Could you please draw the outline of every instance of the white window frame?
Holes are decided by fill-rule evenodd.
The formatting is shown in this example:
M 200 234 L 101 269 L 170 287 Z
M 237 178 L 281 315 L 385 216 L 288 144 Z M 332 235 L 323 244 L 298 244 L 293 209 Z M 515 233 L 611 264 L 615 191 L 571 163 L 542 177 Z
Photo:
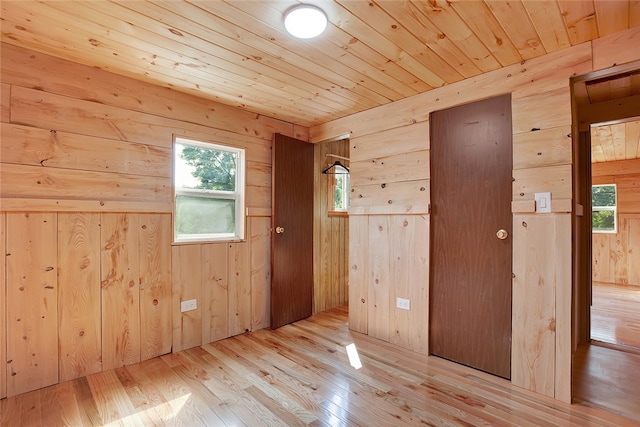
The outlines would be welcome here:
M 350 203 L 350 177 L 349 173 L 346 168 L 340 166 L 336 166 L 335 169 L 337 171 L 334 175 L 335 183 L 333 190 L 332 202 L 333 207 L 332 211 L 337 212 L 348 212 L 349 207 Z M 342 185 L 342 202 L 343 208 L 337 208 L 335 205 L 335 189 L 338 185 L 336 181 L 338 176 L 343 176 Z
M 173 145 L 173 186 L 174 190 L 173 207 L 173 225 L 174 243 L 195 243 L 229 241 L 240 241 L 245 239 L 245 201 L 246 189 L 245 185 L 246 163 L 245 149 L 180 137 L 175 137 Z M 176 185 L 177 172 L 176 167 L 178 154 L 176 148 L 176 144 L 229 152 L 236 154 L 236 162 L 235 191 L 227 191 L 183 188 Z M 177 215 L 177 196 L 185 196 L 202 198 L 235 200 L 235 233 L 219 233 L 178 235 L 175 224 Z
M 592 192 L 594 187 L 613 187 L 615 196 L 615 206 L 596 206 L 592 205 L 592 212 L 599 211 L 613 211 L 614 225 L 614 230 L 604 230 L 594 229 L 592 224 L 592 233 L 604 233 L 613 234 L 617 233 L 617 205 L 618 199 L 617 184 L 598 184 L 596 185 L 592 185 Z

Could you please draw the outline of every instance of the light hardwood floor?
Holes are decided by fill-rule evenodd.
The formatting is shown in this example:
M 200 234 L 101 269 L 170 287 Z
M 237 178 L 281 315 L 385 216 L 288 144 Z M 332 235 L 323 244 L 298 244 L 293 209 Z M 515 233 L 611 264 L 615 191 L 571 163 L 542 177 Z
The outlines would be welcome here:
M 638 424 L 631 420 L 600 409 L 562 403 L 512 386 L 509 382 L 438 358 L 422 356 L 348 330 L 346 308 L 338 308 L 274 331 L 261 330 L 122 368 L 101 373 L 0 401 L 1 421 L 2 426 L 112 425 L 255 426 L 265 425 L 370 426 L 443 425 L 448 426 L 490 425 L 505 426 L 629 426 Z M 356 369 L 350 365 L 346 346 L 354 343 L 363 367 Z
M 613 285 L 597 282 L 593 282 L 592 287 L 591 332 L 591 339 L 627 347 L 640 351 L 640 286 Z
M 573 392 L 574 400 L 583 404 L 599 407 L 636 419 L 640 426 L 640 286 L 620 286 L 595 282 L 592 285 L 591 332 L 592 344 L 580 346 L 575 354 L 574 363 Z

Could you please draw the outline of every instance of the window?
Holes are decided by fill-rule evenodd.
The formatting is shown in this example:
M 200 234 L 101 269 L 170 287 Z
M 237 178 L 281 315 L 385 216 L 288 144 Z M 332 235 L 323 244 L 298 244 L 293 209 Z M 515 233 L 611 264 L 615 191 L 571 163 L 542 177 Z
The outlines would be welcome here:
M 349 181 L 349 172 L 343 167 L 337 165 L 335 173 L 336 172 L 333 176 L 335 180 L 333 201 L 334 211 L 347 211 L 349 207 L 349 194 L 350 190 Z
M 596 185 L 592 186 L 592 232 L 613 233 L 617 232 L 616 206 L 617 202 L 616 187 L 615 183 L 605 185 Z
M 329 178 L 328 193 L 328 208 L 329 214 L 334 213 L 346 214 L 349 208 L 350 178 L 348 169 L 338 163 L 331 166 L 331 173 L 325 172 Z
M 244 150 L 218 145 L 176 138 L 174 144 L 174 186 L 175 190 L 174 221 L 174 242 L 184 242 L 227 240 L 238 240 L 244 238 Z

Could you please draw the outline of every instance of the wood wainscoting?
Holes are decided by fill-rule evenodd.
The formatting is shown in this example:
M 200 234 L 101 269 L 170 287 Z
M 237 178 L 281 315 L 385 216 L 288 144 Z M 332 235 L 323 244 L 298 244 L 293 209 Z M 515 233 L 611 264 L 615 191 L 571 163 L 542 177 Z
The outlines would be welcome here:
M 507 381 L 448 361 L 415 353 L 348 329 L 346 307 L 340 307 L 273 331 L 265 329 L 127 366 L 95 374 L 0 401 L 0 425 L 21 426 L 44 425 L 100 425 L 104 424 L 218 426 L 242 425 L 299 426 L 303 425 L 326 426 L 488 425 L 501 426 L 631 426 L 634 421 L 600 409 L 562 403 L 545 396 L 514 386 Z M 359 370 L 351 366 L 346 347 L 354 343 L 362 365 Z

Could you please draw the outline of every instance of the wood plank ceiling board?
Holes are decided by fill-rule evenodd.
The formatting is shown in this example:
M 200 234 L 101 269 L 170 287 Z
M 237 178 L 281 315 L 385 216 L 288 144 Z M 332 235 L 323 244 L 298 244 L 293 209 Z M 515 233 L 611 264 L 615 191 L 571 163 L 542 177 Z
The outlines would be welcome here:
M 140 1 L 114 0 L 49 2 L 6 0 L 1 5 L 3 21 L 0 40 L 4 43 L 72 61 L 266 116 L 307 127 L 321 124 L 412 96 L 439 87 L 640 25 L 640 3 L 634 0 L 594 1 L 549 0 L 479 1 L 396 1 L 314 0 L 310 2 L 324 9 L 329 21 L 328 29 L 320 37 L 310 40 L 293 39 L 284 29 L 283 12 L 300 2 L 293 0 L 262 2 L 232 1 Z M 621 92 L 629 88 L 613 86 L 610 91 Z
M 594 0 L 594 3 L 597 19 L 598 32 L 600 37 L 615 33 L 628 28 L 629 22 L 629 15 L 630 11 L 629 2 L 621 0 Z
M 521 2 L 489 2 L 488 5 L 493 13 L 507 33 L 514 45 L 518 50 L 523 59 L 530 59 L 542 55 L 546 53 L 534 26 L 531 22 L 524 6 Z
M 611 162 L 621 160 L 632 160 L 640 157 L 640 121 L 635 120 L 621 123 L 596 126 L 592 127 L 591 131 L 592 159 L 592 163 Z
M 558 4 L 555 0 L 546 0 L 544 1 L 522 2 L 525 8 L 530 17 L 544 47 L 547 52 L 551 52 L 566 48 L 571 46 L 568 33 L 563 21 Z
M 483 72 L 487 72 L 499 68 L 500 64 L 490 53 L 486 47 L 472 31 L 468 29 L 464 32 L 465 25 L 461 18 L 450 7 L 440 7 L 436 1 L 428 2 L 382 2 L 378 4 L 391 15 L 397 17 L 405 25 L 409 25 L 410 30 L 415 33 L 433 29 L 437 34 L 438 39 L 449 40 L 457 47 L 464 56 L 468 58 Z M 412 25 L 412 19 L 419 25 Z
M 458 58 L 453 57 L 441 46 L 437 44 L 437 37 L 431 39 L 431 41 L 419 38 L 404 27 L 406 23 L 402 24 L 389 15 L 379 6 L 373 2 L 363 2 L 339 0 L 340 4 L 354 16 L 368 16 L 366 23 L 373 29 L 388 39 L 401 50 L 409 54 L 426 67 L 433 65 L 437 74 L 443 81 L 450 83 L 461 80 L 464 74 L 468 77 L 478 72 L 470 68 L 464 61 L 460 62 Z M 425 27 L 422 32 L 429 34 L 429 28 Z M 444 59 L 448 57 L 454 61 L 448 62 Z M 450 65 L 452 63 L 458 63 L 457 67 Z
M 455 10 L 472 30 L 487 46 L 503 66 L 510 65 L 518 62 L 523 59 L 519 52 L 489 8 L 484 2 L 456 2 L 451 4 Z
M 560 0 L 559 3 L 562 14 L 563 15 L 572 45 L 575 45 L 598 37 L 595 11 L 594 6 L 592 1 L 584 1 Z

